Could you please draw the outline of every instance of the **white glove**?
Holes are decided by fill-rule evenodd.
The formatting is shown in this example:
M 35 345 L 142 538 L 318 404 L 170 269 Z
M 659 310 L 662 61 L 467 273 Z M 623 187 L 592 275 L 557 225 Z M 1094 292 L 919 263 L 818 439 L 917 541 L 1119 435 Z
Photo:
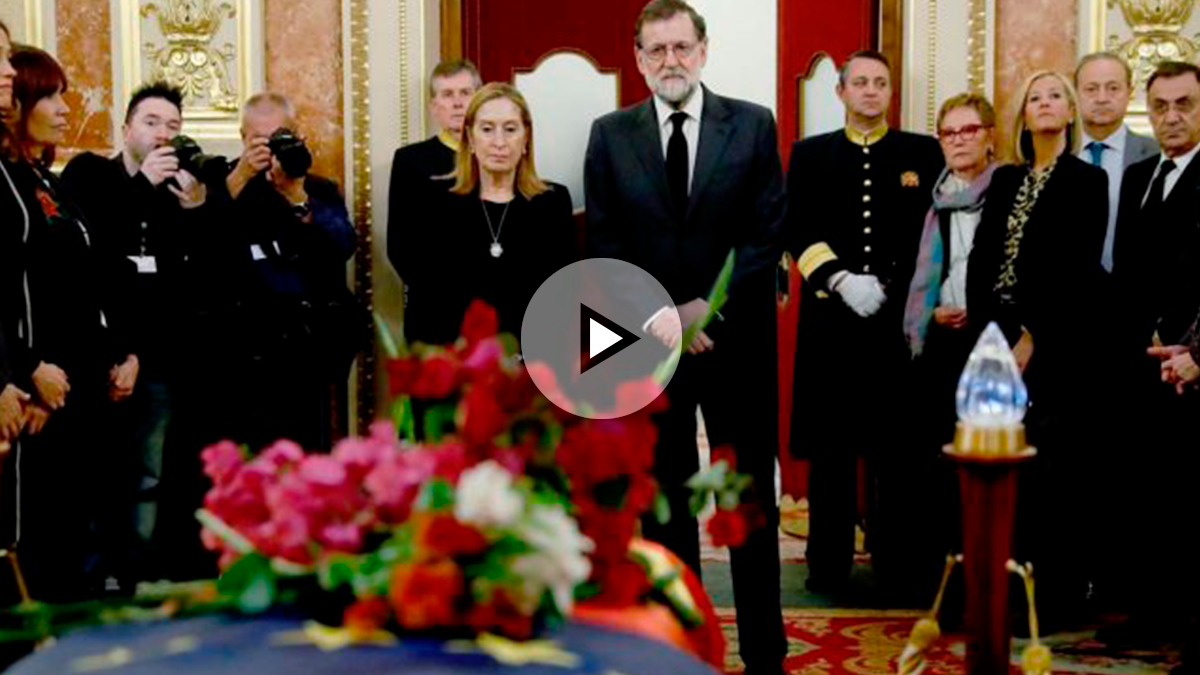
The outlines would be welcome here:
M 833 290 L 839 293 L 846 305 L 859 316 L 866 318 L 871 316 L 878 312 L 886 300 L 886 295 L 877 278 L 873 275 L 863 275 L 844 272 L 831 280 L 831 286 Z

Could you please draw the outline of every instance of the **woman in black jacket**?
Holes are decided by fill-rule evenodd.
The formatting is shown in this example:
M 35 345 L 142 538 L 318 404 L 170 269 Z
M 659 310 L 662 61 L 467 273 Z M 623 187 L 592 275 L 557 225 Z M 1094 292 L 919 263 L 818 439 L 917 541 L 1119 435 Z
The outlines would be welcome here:
M 20 299 L 21 241 L 16 225 L 21 219 L 17 198 L 11 187 L 8 168 L 4 162 L 2 149 L 8 141 L 6 127 L 0 123 L 0 446 L 9 446 L 19 435 L 25 424 L 25 404 L 29 399 L 27 383 L 22 382 L 18 355 L 19 349 L 17 319 L 25 303 Z M 12 90 L 15 73 L 9 58 L 13 48 L 7 25 L 0 21 L 0 119 L 6 117 L 12 109 Z M 0 504 L 4 520 L 8 523 L 9 503 Z M 0 545 L 11 543 L 6 531 Z
M 97 561 L 97 543 L 93 539 L 92 517 L 102 500 L 103 470 L 115 461 L 120 448 L 111 448 L 102 427 L 102 407 L 111 390 L 137 374 L 118 374 L 118 360 L 102 303 L 107 272 L 83 217 L 50 169 L 56 146 L 67 132 L 67 106 L 62 96 L 67 87 L 66 74 L 52 56 L 38 48 L 22 47 L 10 59 L 17 72 L 13 89 L 13 114 L 6 116 L 9 138 L 4 150 L 7 172 L 5 204 L 11 198 L 20 213 L 16 223 L 22 242 L 24 316 L 20 318 L 33 399 L 27 407 L 27 425 L 18 460 L 20 480 L 20 546 L 31 593 L 39 600 L 77 600 L 94 592 L 98 581 L 90 576 Z
M 1077 158 L 1081 130 L 1075 94 L 1069 81 L 1057 72 L 1043 71 L 1030 76 L 1023 87 L 1012 139 L 1017 164 L 995 171 L 969 263 L 967 287 L 970 325 L 975 336 L 994 320 L 1007 337 L 1028 389 L 1030 405 L 1025 421 L 1031 443 L 1039 448 L 1038 470 L 1024 483 L 1033 499 L 1022 500 L 1029 516 L 1018 520 L 1018 554 L 1038 565 L 1040 579 L 1063 575 L 1038 586 L 1059 593 L 1053 600 L 1082 600 L 1085 577 L 1068 568 L 1078 560 L 1069 526 L 1051 531 L 1050 523 L 1072 523 L 1085 507 L 1074 490 L 1087 480 L 1081 472 L 1095 459 L 1086 456 L 1086 432 L 1097 423 L 1086 418 L 1097 400 L 1095 349 L 1098 311 L 1096 292 L 1102 271 L 1099 263 L 1107 220 L 1107 181 L 1104 171 Z
M 427 213 L 437 213 L 437 221 L 423 224 L 417 235 L 398 248 L 397 268 L 408 288 L 404 330 L 408 341 L 441 344 L 455 341 L 466 309 L 472 299 L 482 299 L 497 310 L 501 330 L 519 337 L 525 307 L 543 281 L 576 258 L 575 229 L 568 189 L 538 178 L 534 163 L 532 117 L 521 93 L 509 84 L 491 83 L 478 91 L 469 105 L 464 123 L 464 141 L 457 155 L 453 186 L 443 195 L 439 189 Z

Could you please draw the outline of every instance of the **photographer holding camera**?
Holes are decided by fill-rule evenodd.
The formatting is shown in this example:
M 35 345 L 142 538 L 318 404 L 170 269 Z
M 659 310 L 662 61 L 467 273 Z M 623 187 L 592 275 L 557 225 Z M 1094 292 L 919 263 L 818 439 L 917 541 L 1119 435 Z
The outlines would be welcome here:
M 243 153 L 231 166 L 222 187 L 210 185 L 220 196 L 231 226 L 232 258 L 228 277 L 234 284 L 232 296 L 238 309 L 233 318 L 237 389 L 242 397 L 238 425 L 228 431 L 229 437 L 258 449 L 281 438 L 290 438 L 308 449 L 331 447 L 334 437 L 334 410 L 345 420 L 345 394 L 350 364 L 370 323 L 346 286 L 346 264 L 358 242 L 339 188 L 335 182 L 310 173 L 313 158 L 305 142 L 295 133 L 295 114 L 289 99 L 275 93 L 253 95 L 244 106 L 242 127 Z
M 106 269 L 103 278 L 84 280 L 89 284 L 101 284 L 110 316 L 105 317 L 116 342 L 129 352 L 124 360 L 110 370 L 108 396 L 114 405 L 105 417 L 112 425 L 104 434 L 113 451 L 106 463 L 112 474 L 102 478 L 112 496 L 97 516 L 106 548 L 102 553 L 103 574 L 115 578 L 123 591 L 132 592 L 135 581 L 158 572 L 150 569 L 151 541 L 158 514 L 164 454 L 172 419 L 182 413 L 180 371 L 190 350 L 180 341 L 197 308 L 199 280 L 193 270 L 203 259 L 210 211 L 207 188 L 198 177 L 205 159 L 194 142 L 179 134 L 182 123 L 182 93 L 176 88 L 161 82 L 138 87 L 128 103 L 123 131 L 124 143 L 121 152 L 109 159 L 88 152 L 73 158 L 62 173 L 63 182 L 88 220 L 91 245 Z

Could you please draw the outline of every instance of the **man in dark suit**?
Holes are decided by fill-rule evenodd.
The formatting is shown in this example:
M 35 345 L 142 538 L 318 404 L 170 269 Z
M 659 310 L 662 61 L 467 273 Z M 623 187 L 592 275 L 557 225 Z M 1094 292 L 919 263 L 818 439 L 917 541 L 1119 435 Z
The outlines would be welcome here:
M 846 108 L 846 128 L 796 142 L 793 148 L 788 175 L 789 206 L 786 236 L 803 278 L 795 377 L 793 452 L 811 461 L 810 486 L 809 589 L 832 593 L 846 587 L 852 568 L 857 507 L 857 460 L 876 456 L 898 470 L 910 468 L 918 458 L 900 457 L 894 432 L 905 393 L 899 390 L 908 356 L 901 332 L 903 308 L 932 191 L 944 163 L 941 151 L 934 138 L 889 129 L 886 121 L 891 91 L 888 59 L 876 51 L 853 53 L 842 66 L 837 92 Z M 875 522 L 868 537 L 877 572 L 890 573 L 897 587 L 927 590 L 900 570 L 901 566 L 937 575 L 938 561 L 923 566 L 905 544 L 905 533 L 922 529 L 916 524 Z M 879 472 L 881 489 L 897 488 L 899 500 L 912 488 Z M 885 506 L 878 511 L 880 518 L 909 511 Z
M 1184 449 L 1195 446 L 1193 396 L 1178 396 L 1174 387 L 1164 385 L 1158 345 L 1184 345 L 1200 303 L 1200 172 L 1196 156 L 1200 149 L 1200 69 L 1190 63 L 1170 62 L 1162 63 L 1148 81 L 1147 96 L 1151 119 L 1162 154 L 1129 167 L 1124 178 L 1114 255 L 1114 280 L 1119 290 L 1119 350 L 1112 361 L 1129 428 L 1123 437 L 1137 439 L 1137 444 L 1151 453 L 1122 464 L 1121 484 L 1128 520 L 1119 526 L 1129 534 L 1121 564 L 1130 583 L 1129 593 L 1134 603 L 1130 623 L 1121 630 L 1100 634 L 1103 641 L 1153 643 L 1171 637 L 1171 631 L 1184 626 L 1189 599 L 1196 597 L 1176 584 L 1194 584 L 1194 580 L 1161 574 L 1161 563 L 1179 549 L 1179 537 L 1195 531 L 1194 498 L 1195 454 Z
M 423 255 L 423 229 L 436 227 L 439 217 L 430 206 L 430 189 L 446 190 L 452 185 L 451 181 L 431 182 L 432 178 L 449 174 L 453 171 L 467 107 L 472 97 L 481 84 L 480 74 L 469 60 L 452 60 L 439 63 L 430 75 L 430 111 L 438 127 L 438 132 L 426 140 L 397 149 L 394 155 L 389 188 L 387 239 L 388 257 L 403 280 L 407 269 L 411 269 L 415 257 Z M 408 333 L 409 340 L 421 336 Z
M 1084 131 L 1078 157 L 1106 170 L 1109 184 L 1109 217 L 1101 263 L 1105 270 L 1111 272 L 1113 244 L 1119 204 L 1120 186 L 1124 172 L 1131 165 L 1158 154 L 1158 143 L 1153 139 L 1130 132 L 1124 121 L 1132 95 L 1132 70 L 1123 58 L 1111 52 L 1097 52 L 1084 56 L 1079 62 L 1074 77 Z
M 774 299 L 774 263 L 777 259 L 776 239 L 785 208 L 775 124 L 770 112 L 759 106 L 714 94 L 699 83 L 708 52 L 704 19 L 683 0 L 654 0 L 644 7 L 635 27 L 636 60 L 654 96 L 633 107 L 601 117 L 593 124 L 585 164 L 588 255 L 628 260 L 656 277 L 675 301 L 678 314 L 643 305 L 646 331 L 665 342 L 678 340 L 679 330 L 705 315 L 709 293 L 731 248 L 738 254 L 723 317 L 695 337 L 667 389 L 670 409 L 658 417 L 659 435 L 654 472 L 671 506 L 671 520 L 665 527 L 647 521 L 644 534 L 663 543 L 699 572 L 700 554 L 696 519 L 688 514 L 686 481 L 698 468 L 696 406 L 702 405 L 711 446 L 734 445 L 738 470 L 753 477 L 753 487 L 742 499 L 762 513 L 764 522 L 731 556 L 741 655 L 749 673 L 781 673 L 786 646 L 781 617 L 777 510 L 773 487 L 776 410 Z

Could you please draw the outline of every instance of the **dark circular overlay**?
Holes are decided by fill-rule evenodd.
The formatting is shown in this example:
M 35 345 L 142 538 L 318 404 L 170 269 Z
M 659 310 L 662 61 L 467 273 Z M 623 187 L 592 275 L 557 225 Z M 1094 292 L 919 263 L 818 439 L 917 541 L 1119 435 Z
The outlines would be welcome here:
M 673 376 L 678 359 L 681 337 L 676 329 L 671 349 L 649 332 L 647 325 L 653 315 L 663 310 L 670 325 L 679 326 L 678 313 L 668 292 L 653 276 L 629 262 L 608 258 L 592 258 L 565 266 L 540 285 L 526 309 L 521 330 L 522 357 L 534 383 L 551 402 L 569 412 L 594 419 L 611 419 L 634 413 L 652 402 Z

